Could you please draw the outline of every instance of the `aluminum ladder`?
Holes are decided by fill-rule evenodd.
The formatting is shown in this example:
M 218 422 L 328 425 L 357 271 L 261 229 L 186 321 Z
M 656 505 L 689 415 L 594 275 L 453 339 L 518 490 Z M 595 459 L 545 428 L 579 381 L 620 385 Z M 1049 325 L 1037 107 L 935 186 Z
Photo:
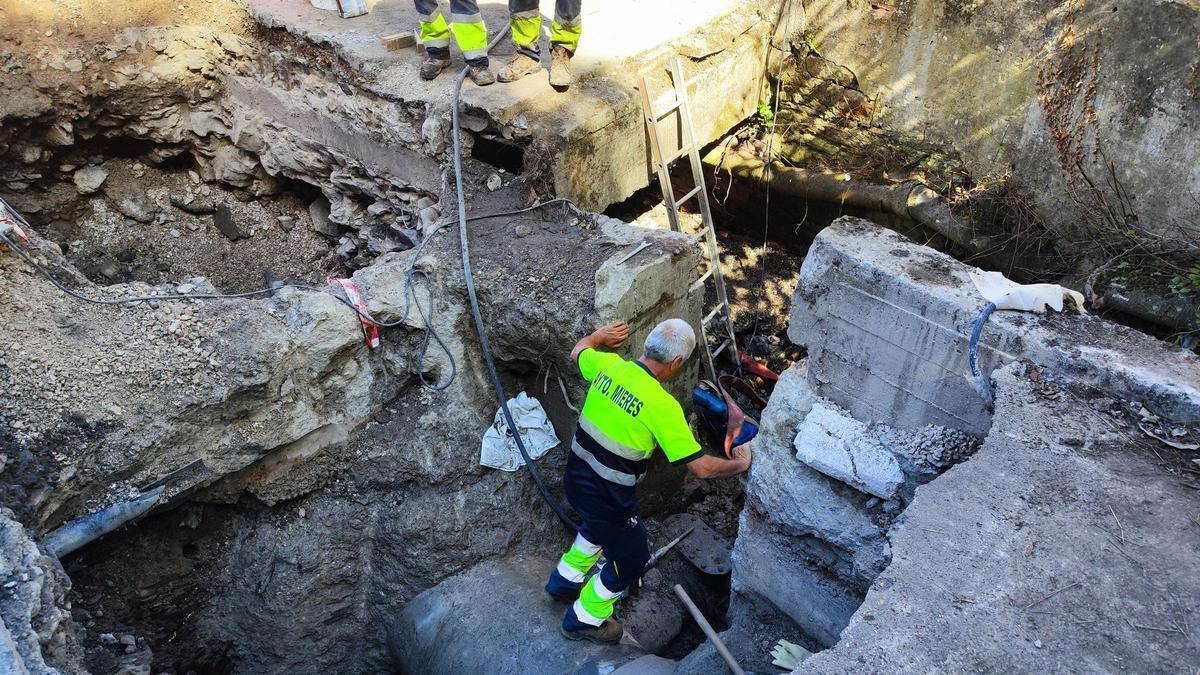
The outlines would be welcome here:
M 706 284 L 711 279 L 715 286 L 717 304 L 705 314 L 700 326 L 705 364 L 712 382 L 717 383 L 716 359 L 727 349 L 734 369 L 738 368 L 737 345 L 725 284 L 720 268 L 719 251 L 709 204 L 699 151 L 695 138 L 687 92 L 688 84 L 684 77 L 681 62 L 677 57 L 671 65 L 671 77 L 675 94 L 674 101 L 663 110 L 655 111 L 648 81 L 644 75 L 641 79 L 642 106 L 651 152 L 651 160 L 657 174 L 672 231 L 682 232 L 679 216 L 679 207 L 694 198 L 698 201 L 702 218 L 701 231 L 695 236 L 704 240 L 705 271 L 688 288 L 689 295 L 698 291 L 706 296 Z M 689 157 L 694 187 L 676 200 L 671 179 L 671 164 L 685 156 Z M 679 151 L 664 158 L 660 121 L 678 111 L 681 138 Z M 715 350 L 710 350 L 709 325 L 719 315 L 723 321 L 726 336 Z

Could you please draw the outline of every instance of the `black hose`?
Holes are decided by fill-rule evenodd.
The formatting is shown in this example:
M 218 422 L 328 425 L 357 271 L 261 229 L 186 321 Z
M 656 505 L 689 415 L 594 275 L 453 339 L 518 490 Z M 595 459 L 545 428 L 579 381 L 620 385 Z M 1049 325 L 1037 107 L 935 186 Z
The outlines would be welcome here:
M 461 148 L 459 110 L 459 102 L 462 84 L 468 73 L 468 68 L 464 67 L 456 79 L 452 102 L 452 130 L 454 167 L 460 240 L 463 270 L 473 319 L 487 367 L 505 421 L 523 459 L 544 499 L 568 528 L 578 531 L 579 527 L 566 513 L 563 507 L 551 495 L 525 446 L 508 406 L 507 397 L 497 371 L 491 350 L 486 327 L 481 314 L 471 271 L 464 190 L 462 185 Z

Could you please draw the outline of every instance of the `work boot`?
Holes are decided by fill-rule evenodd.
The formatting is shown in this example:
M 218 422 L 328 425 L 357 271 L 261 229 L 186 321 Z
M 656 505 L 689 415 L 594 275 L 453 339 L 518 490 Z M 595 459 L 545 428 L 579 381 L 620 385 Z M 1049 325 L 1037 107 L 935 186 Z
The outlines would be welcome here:
M 449 58 L 440 58 L 431 56 L 427 56 L 421 64 L 419 72 L 421 79 L 428 81 L 433 79 L 451 64 Z
M 611 618 L 605 620 L 600 626 L 596 627 L 589 626 L 582 629 L 572 630 L 559 626 L 562 633 L 568 640 L 586 640 L 601 644 L 618 644 L 623 634 L 623 627 L 621 623 Z
M 497 78 L 501 83 L 513 82 L 527 75 L 537 72 L 541 67 L 540 61 L 531 57 L 524 53 L 519 52 L 514 54 L 499 72 Z
M 570 61 L 572 57 L 572 53 L 563 45 L 552 45 L 551 53 L 552 59 L 549 79 L 551 86 L 557 89 L 565 89 L 569 87 L 572 82 L 572 76 L 570 68 Z
M 472 82 L 478 86 L 485 86 L 493 84 L 496 80 L 495 76 L 487 65 L 468 65 L 468 75 Z

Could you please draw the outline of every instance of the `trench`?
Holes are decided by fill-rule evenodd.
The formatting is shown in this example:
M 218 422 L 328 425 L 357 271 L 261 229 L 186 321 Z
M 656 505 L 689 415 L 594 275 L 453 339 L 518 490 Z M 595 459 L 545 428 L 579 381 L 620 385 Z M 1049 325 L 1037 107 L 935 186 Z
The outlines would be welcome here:
M 367 366 L 332 360 L 323 377 L 371 372 L 360 416 L 322 424 L 242 462 L 222 478 L 204 477 L 148 516 L 105 537 L 63 561 L 72 582 L 72 619 L 87 632 L 86 663 L 91 672 L 115 672 L 132 664 L 176 673 L 384 671 L 398 667 L 389 649 L 389 623 L 417 595 L 481 563 L 529 553 L 552 563 L 567 538 L 524 474 L 484 470 L 473 461 L 479 440 L 466 430 L 489 425 L 496 406 L 471 360 L 474 346 L 457 344 L 459 388 L 446 393 L 421 387 L 423 374 L 440 383 L 450 368 L 421 362 L 432 321 L 384 332 L 385 348 L 400 354 Z M 265 38 L 281 50 L 270 57 L 223 54 L 214 68 L 233 78 L 228 101 L 212 91 L 189 104 L 210 109 L 212 134 L 123 131 L 120 123 L 90 125 L 88 116 L 30 121 L 22 130 L 32 137 L 70 128 L 78 140 L 46 148 L 0 190 L 83 277 L 100 287 L 208 288 L 229 294 L 289 282 L 317 284 L 400 259 L 428 239 L 427 253 L 452 276 L 457 263 L 452 238 L 434 236 L 443 209 L 444 138 L 427 138 L 425 111 L 382 100 L 336 63 L 304 60 L 315 50 L 273 30 Z M 666 539 L 668 517 L 685 511 L 699 516 L 731 545 L 745 526 L 777 544 L 798 566 L 788 592 L 824 598 L 830 619 L 802 627 L 763 593 L 733 590 L 730 574 L 707 575 L 672 555 L 634 606 L 652 615 L 670 603 L 670 584 L 683 582 L 715 627 L 750 645 L 784 636 L 814 652 L 830 648 L 890 558 L 883 540 L 919 487 L 944 472 L 905 465 L 906 483 L 895 499 L 882 500 L 832 480 L 827 489 L 841 507 L 873 524 L 877 536 L 853 543 L 773 524 L 738 481 L 696 481 L 658 461 L 654 485 L 643 490 L 643 513 L 652 543 Z M 777 373 L 806 357 L 787 337 L 790 307 L 804 257 L 818 232 L 842 215 L 859 215 L 973 263 L 977 258 L 935 230 L 891 213 L 774 192 L 708 163 L 707 179 L 739 345 Z M 570 231 L 599 227 L 582 219 L 524 216 L 481 225 L 489 252 L 480 268 L 498 337 L 501 375 L 507 391 L 535 394 L 561 436 L 574 426 L 581 388 L 557 382 L 569 366 L 563 354 L 591 317 L 585 312 L 522 302 L 548 281 L 547 261 L 566 269 L 619 248 Z M 497 122 L 484 119 L 469 136 L 468 180 L 480 211 L 507 209 L 545 177 L 527 175 L 528 145 L 505 137 Z M 5 503 L 20 504 L 51 487 L 51 447 L 15 454 L 25 488 L 5 491 Z M 606 217 L 667 230 L 659 188 L 653 184 L 605 210 Z M 662 629 L 651 652 L 683 660 L 703 645 L 704 636 L 689 619 Z M 82 455 L 120 428 L 69 416 L 56 440 Z M 149 107 L 95 112 L 125 121 L 170 114 L 161 90 L 141 99 L 129 84 L 124 98 Z M 188 418 L 189 432 L 281 413 L 246 409 Z M 745 120 L 704 151 L 757 143 L 762 120 Z M 457 279 L 429 281 L 430 306 L 462 304 Z M 538 461 L 554 495 L 561 495 L 562 447 Z M 288 111 L 300 134 L 260 122 L 244 110 Z M 929 149 L 897 143 L 882 160 L 911 168 L 906 152 L 928 160 Z M 586 273 L 558 291 L 567 302 L 594 292 Z M 469 344 L 470 322 L 460 314 L 439 329 Z M 239 391 L 243 399 L 267 398 L 267 387 L 295 386 L 290 378 Z M 938 157 L 929 171 L 958 180 L 955 163 Z M 529 284 L 507 289 L 503 275 L 519 268 Z M 365 156 L 346 157 L 323 148 L 336 140 Z M 760 420 L 764 407 L 737 393 L 746 412 Z M 862 105 L 841 86 L 833 106 Z M 314 100 L 335 111 L 335 123 L 316 117 Z M 696 426 L 711 452 L 720 454 L 719 440 Z M 145 470 L 168 477 L 177 464 L 164 463 Z M 971 449 L 979 440 L 956 434 L 952 442 Z M 791 160 L 833 161 L 804 155 L 796 142 Z M 694 228 L 700 215 L 688 207 L 683 221 Z M 771 384 L 751 378 L 752 385 L 769 396 Z M 108 496 L 100 489 L 85 496 L 97 504 Z M 80 170 L 100 184 L 80 186 Z M 86 501 L 82 490 L 62 513 Z M 287 354 L 285 369 L 304 369 Z M 808 86 L 829 90 L 829 79 Z
M 427 441 L 431 431 L 412 436 L 423 420 L 412 404 L 428 397 L 410 380 L 391 388 L 365 425 L 349 432 L 309 462 L 317 485 L 278 497 L 211 488 L 122 529 L 70 558 L 65 566 L 74 584 L 74 620 L 101 640 L 88 648 L 88 665 L 95 673 L 116 671 L 131 658 L 153 653 L 152 666 L 176 672 L 216 673 L 297 668 L 319 653 L 318 664 L 353 663 L 356 671 L 390 667 L 382 624 L 418 593 L 482 560 L 533 549 L 553 559 L 557 537 L 545 528 L 546 510 L 529 490 L 502 476 L 446 474 L 403 462 L 384 471 L 371 465 L 399 436 Z M 159 146 L 150 140 L 111 136 L 55 152 L 59 172 L 39 185 L 38 206 L 26 210 L 41 233 L 60 248 L 66 260 L 97 285 L 210 285 L 218 292 L 239 292 L 283 281 L 314 283 L 370 266 L 375 257 L 412 246 L 412 234 L 392 240 L 378 235 L 420 220 L 421 203 L 341 194 L 344 223 L 330 223 L 328 189 L 305 175 L 250 182 L 205 176 L 195 149 Z M 788 310 L 805 252 L 815 233 L 845 211 L 828 204 L 800 203 L 775 195 L 766 221 L 764 192 L 708 174 L 730 296 L 737 310 L 734 329 L 745 350 L 778 372 L 804 356 L 786 338 Z M 674 513 L 695 512 L 728 541 L 735 539 L 744 496 L 737 482 L 691 483 L 681 491 L 646 494 L 643 511 L 652 537 L 662 538 L 664 519 Z M 538 391 L 558 429 L 571 428 L 573 414 L 550 382 L 555 376 L 545 362 L 508 359 L 500 365 L 509 391 Z M 708 576 L 672 558 L 663 575 L 684 583 L 718 630 L 730 628 L 730 576 Z M 522 173 L 524 149 L 485 132 L 473 138 L 471 156 L 482 181 L 494 172 L 507 177 Z M 795 545 L 823 583 L 847 584 L 844 568 L 857 552 L 802 539 Z M 739 611 L 762 631 L 787 634 L 814 651 L 829 641 L 806 633 L 761 597 Z M 660 229 L 667 227 L 656 185 L 607 210 L 609 217 Z M 694 624 L 685 621 L 654 650 L 663 657 L 684 658 L 705 640 Z M 103 183 L 84 195 L 62 166 L 102 169 Z M 473 528 L 494 532 L 481 538 L 457 529 L 442 513 L 473 509 Z M 557 495 L 562 455 L 542 467 Z M 523 517 L 486 512 L 501 505 L 525 511 Z M 738 394 L 747 412 L 758 418 L 763 408 Z M 22 207 L 31 204 L 28 192 L 4 195 Z M 403 214 L 391 223 L 371 222 L 370 215 Z M 491 401 L 479 400 L 474 415 L 487 417 Z M 862 601 L 863 579 L 846 592 Z M 692 208 L 683 215 L 693 226 L 699 216 Z

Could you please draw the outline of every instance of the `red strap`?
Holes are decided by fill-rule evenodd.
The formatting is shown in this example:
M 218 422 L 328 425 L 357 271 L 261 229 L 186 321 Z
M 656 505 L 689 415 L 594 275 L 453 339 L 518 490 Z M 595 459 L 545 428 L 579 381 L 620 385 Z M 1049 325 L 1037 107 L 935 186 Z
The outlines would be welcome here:
M 18 222 L 5 216 L 0 216 L 0 232 L 7 235 L 10 231 L 14 234 L 25 244 L 29 243 L 28 237 L 19 226 Z
M 330 277 L 328 282 L 339 284 L 350 302 L 358 311 L 358 316 L 366 344 L 371 350 L 380 347 L 380 334 L 378 325 L 370 315 L 356 284 L 350 280 Z

